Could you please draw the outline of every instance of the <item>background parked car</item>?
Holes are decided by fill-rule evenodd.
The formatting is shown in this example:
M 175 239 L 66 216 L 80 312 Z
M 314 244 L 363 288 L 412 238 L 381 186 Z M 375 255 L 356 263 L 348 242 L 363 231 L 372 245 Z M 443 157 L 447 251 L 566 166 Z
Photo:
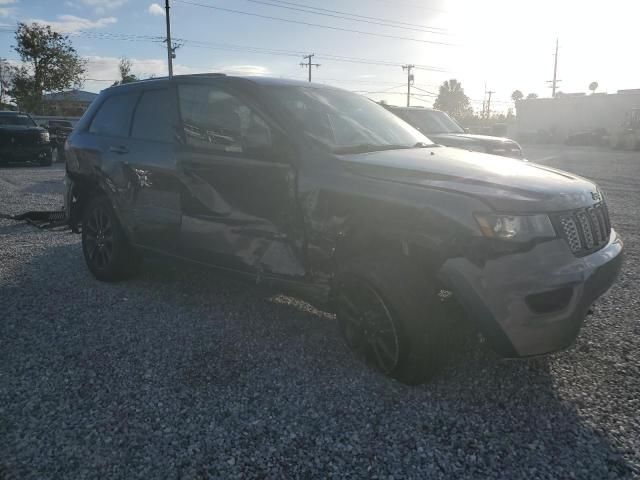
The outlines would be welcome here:
M 20 162 L 35 161 L 44 166 L 52 165 L 52 155 L 49 132 L 45 128 L 38 126 L 31 116 L 26 113 L 14 111 L 0 111 L 0 163 Z
M 487 153 L 497 155 L 515 158 L 522 158 L 522 149 L 518 143 L 508 138 L 474 134 L 470 134 L 445 112 L 419 107 L 406 107 L 386 106 L 386 108 L 416 128 L 433 141 L 442 145 Z

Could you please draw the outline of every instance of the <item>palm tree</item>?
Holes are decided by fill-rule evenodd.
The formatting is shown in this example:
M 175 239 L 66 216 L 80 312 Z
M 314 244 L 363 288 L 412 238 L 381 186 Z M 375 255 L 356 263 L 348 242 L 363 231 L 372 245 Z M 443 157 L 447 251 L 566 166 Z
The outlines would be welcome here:
M 597 81 L 596 81 L 589 83 L 589 91 L 590 89 L 593 95 L 599 86 Z

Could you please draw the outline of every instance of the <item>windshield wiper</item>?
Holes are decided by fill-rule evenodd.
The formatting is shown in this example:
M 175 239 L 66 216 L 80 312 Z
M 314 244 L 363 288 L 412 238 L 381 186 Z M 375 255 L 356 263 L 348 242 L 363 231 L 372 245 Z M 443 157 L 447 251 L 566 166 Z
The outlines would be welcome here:
M 440 145 L 436 143 L 417 142 L 413 147 L 414 148 L 432 148 L 439 147 Z

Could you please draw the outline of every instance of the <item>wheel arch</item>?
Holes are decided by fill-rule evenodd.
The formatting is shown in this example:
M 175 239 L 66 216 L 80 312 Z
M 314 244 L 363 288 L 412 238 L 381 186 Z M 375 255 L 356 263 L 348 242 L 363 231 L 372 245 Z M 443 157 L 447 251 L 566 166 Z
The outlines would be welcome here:
M 65 203 L 65 207 L 68 211 L 69 224 L 72 230 L 76 233 L 80 232 L 79 227 L 82 221 L 84 211 L 91 199 L 100 196 L 106 197 L 111 205 L 119 222 L 124 228 L 126 233 L 129 233 L 122 218 L 120 210 L 117 206 L 116 197 L 106 183 L 96 178 L 68 174 L 67 180 L 70 184 L 67 188 Z

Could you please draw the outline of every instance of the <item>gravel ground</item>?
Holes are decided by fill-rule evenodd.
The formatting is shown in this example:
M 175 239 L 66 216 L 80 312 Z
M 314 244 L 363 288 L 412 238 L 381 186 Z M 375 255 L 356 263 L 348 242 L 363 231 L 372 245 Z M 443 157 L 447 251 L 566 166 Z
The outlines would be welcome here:
M 114 285 L 94 281 L 83 264 L 78 235 L 37 230 L 30 226 L 0 219 L 0 478 L 309 478 L 314 477 L 389 478 L 640 478 L 639 301 L 636 286 L 639 279 L 640 154 L 589 149 L 528 149 L 529 157 L 597 180 L 608 196 L 613 223 L 626 241 L 627 255 L 621 278 L 590 316 L 576 345 L 566 352 L 535 361 L 502 361 L 470 339 L 451 365 L 433 383 L 411 389 L 370 371 L 356 362 L 341 344 L 333 317 L 295 300 L 232 281 L 202 269 L 153 260 L 138 278 Z M 58 165 L 48 168 L 0 168 L 0 212 L 11 213 L 61 205 L 63 168 Z

